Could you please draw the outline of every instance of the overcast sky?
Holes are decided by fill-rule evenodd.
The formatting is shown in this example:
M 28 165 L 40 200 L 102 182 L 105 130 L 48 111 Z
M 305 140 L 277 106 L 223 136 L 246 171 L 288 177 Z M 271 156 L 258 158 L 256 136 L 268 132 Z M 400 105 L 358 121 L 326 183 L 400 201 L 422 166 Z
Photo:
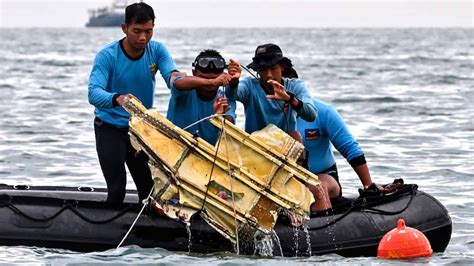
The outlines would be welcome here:
M 216 26 L 225 27 L 473 27 L 473 1 L 452 1 L 446 0 L 430 1 L 410 0 L 406 1 L 396 0 L 363 1 L 351 0 L 340 1 L 304 0 L 200 0 L 156 0 L 147 2 L 154 8 L 157 19 L 155 24 L 159 27 L 212 27 Z M 113 0 L 0 0 L 0 27 L 83 27 L 88 19 L 88 10 L 109 5 Z

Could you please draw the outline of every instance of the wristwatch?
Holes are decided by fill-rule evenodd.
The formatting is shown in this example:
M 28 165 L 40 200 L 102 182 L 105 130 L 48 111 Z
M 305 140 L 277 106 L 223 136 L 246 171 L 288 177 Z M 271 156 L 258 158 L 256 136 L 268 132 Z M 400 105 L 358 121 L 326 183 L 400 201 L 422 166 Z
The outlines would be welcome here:
M 295 97 L 295 94 L 291 92 L 287 92 L 287 93 L 290 97 L 286 102 L 291 105 Z

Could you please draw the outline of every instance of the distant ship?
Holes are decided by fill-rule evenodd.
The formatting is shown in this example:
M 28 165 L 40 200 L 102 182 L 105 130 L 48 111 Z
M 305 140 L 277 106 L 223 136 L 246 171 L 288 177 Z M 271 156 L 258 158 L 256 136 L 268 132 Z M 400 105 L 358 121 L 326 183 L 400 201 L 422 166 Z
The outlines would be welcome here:
M 128 5 L 130 1 L 124 0 L 114 0 L 111 6 L 107 7 L 98 8 L 98 9 L 89 10 L 90 16 L 89 20 L 86 25 L 86 27 L 117 27 L 124 23 L 125 17 L 125 9 L 127 5 Z

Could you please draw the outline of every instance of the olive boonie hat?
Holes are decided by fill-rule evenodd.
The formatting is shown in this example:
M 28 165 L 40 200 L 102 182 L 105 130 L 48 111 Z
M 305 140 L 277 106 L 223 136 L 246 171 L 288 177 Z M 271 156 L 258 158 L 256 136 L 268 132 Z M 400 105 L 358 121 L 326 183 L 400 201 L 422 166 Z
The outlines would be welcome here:
M 256 71 L 261 68 L 270 67 L 280 62 L 284 58 L 282 51 L 278 45 L 270 43 L 266 44 L 260 45 L 256 48 L 255 55 L 252 59 L 253 62 L 248 65 L 247 67 L 252 69 Z

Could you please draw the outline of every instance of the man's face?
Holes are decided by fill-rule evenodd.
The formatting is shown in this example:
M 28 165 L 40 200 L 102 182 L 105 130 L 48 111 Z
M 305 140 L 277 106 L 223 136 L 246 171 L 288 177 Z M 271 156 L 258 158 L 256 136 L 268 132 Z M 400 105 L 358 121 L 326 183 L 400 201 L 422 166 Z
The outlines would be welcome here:
M 124 33 L 126 34 L 129 45 L 136 50 L 143 50 L 151 39 L 153 34 L 154 22 L 150 20 L 143 24 L 132 23 L 130 24 L 123 24 L 122 27 Z
M 273 80 L 279 82 L 281 81 L 282 75 L 282 69 L 280 65 L 278 64 L 274 65 L 269 67 L 258 69 L 257 73 L 258 73 L 262 81 L 266 83 L 269 80 Z

